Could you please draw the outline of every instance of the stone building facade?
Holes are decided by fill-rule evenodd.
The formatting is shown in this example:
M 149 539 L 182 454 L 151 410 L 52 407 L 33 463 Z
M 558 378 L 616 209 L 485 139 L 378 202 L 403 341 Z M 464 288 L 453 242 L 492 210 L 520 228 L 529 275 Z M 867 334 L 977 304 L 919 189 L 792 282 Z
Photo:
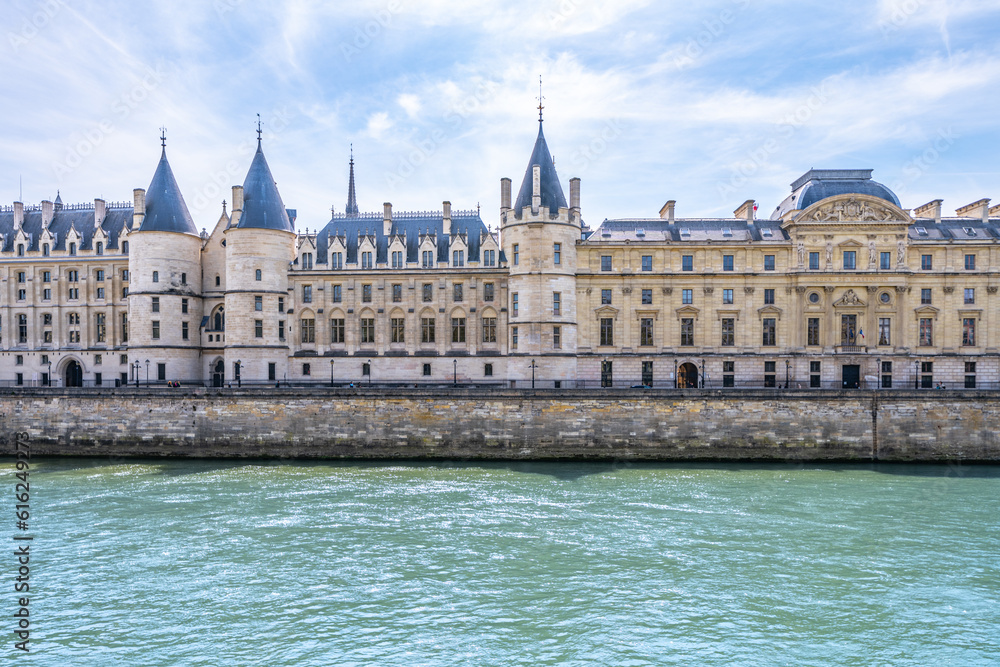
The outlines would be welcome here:
M 165 145 L 148 189 L 135 189 L 132 202 L 64 206 L 60 199 L 0 209 L 0 384 L 77 386 L 180 381 L 219 385 L 234 383 L 481 383 L 573 387 L 628 386 L 961 387 L 998 388 L 1000 365 L 1000 209 L 984 198 L 943 218 L 941 199 L 910 211 L 866 170 L 811 170 L 792 183 L 792 193 L 764 220 L 751 199 L 725 219 L 680 219 L 671 200 L 654 217 L 606 220 L 593 230 L 583 222 L 579 179 L 570 179 L 567 202 L 539 122 L 539 134 L 515 198 L 510 179 L 501 179 L 499 234 L 487 228 L 478 211 L 455 211 L 447 201 L 439 211 L 362 213 L 355 198 L 353 156 L 346 209 L 313 233 L 296 231 L 296 211 L 285 208 L 259 142 L 243 186 L 233 187 L 230 209 L 199 233 L 167 161 Z

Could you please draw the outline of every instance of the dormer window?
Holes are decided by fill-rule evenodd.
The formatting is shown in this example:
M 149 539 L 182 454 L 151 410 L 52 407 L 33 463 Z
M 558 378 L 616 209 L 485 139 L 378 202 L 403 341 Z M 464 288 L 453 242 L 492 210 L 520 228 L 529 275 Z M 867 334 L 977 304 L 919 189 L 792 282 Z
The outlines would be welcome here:
M 691 230 L 688 228 L 681 228 L 680 233 L 681 237 L 690 237 L 691 235 Z
M 129 246 L 128 241 L 123 241 L 121 245 L 121 249 L 122 253 L 127 255 L 129 251 Z
M 77 254 L 76 248 L 76 244 L 75 242 L 71 242 L 70 244 L 69 242 L 69 255 L 74 256 Z
M 636 236 L 639 237 L 644 237 L 645 235 L 645 230 L 642 228 L 640 228 L 636 230 Z
M 46 243 L 42 245 L 43 256 L 49 256 L 50 252 L 50 247 L 48 243 Z
M 773 236 L 773 230 L 769 228 L 763 228 L 765 229 L 761 229 L 761 236 L 763 237 L 767 237 L 769 238 Z
M 925 227 L 915 227 L 915 229 L 916 233 L 920 236 L 926 236 L 928 235 L 927 231 Z
M 97 242 L 96 244 L 95 251 L 97 255 L 103 255 L 104 253 L 104 246 L 102 242 Z
M 723 230 L 723 237 L 730 238 L 734 235 L 731 228 L 726 228 L 724 229 Z
M 973 228 L 969 227 L 965 227 L 966 228 L 963 228 L 964 232 L 969 236 L 976 236 L 977 234 L 976 230 Z
M 24 256 L 24 244 L 18 244 L 17 247 L 17 256 L 22 257 Z

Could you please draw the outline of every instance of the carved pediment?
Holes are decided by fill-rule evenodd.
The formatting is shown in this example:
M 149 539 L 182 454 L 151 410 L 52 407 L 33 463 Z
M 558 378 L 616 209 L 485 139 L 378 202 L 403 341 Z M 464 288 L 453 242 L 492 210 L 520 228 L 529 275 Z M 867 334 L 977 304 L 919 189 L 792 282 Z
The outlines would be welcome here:
M 635 313 L 637 319 L 651 318 L 658 321 L 659 310 L 636 310 Z
M 619 314 L 619 310 L 609 305 L 603 305 L 595 310 L 596 315 L 598 318 L 605 317 L 615 317 Z
M 686 317 L 692 317 L 697 319 L 700 312 L 699 309 L 692 306 L 684 306 L 675 310 L 675 312 L 678 319 Z
M 915 309 L 914 311 L 917 316 L 930 317 L 936 317 L 940 313 L 939 309 L 933 306 L 928 305 L 924 305 Z
M 838 300 L 834 302 L 833 307 L 863 307 L 868 304 L 858 296 L 853 289 L 848 289 L 846 293 Z
M 877 197 L 857 194 L 849 194 L 841 196 L 828 198 L 812 205 L 798 215 L 795 221 L 802 222 L 890 222 L 909 221 L 910 217 L 906 212 L 887 201 Z
M 782 313 L 781 309 L 773 305 L 767 305 L 758 309 L 758 314 L 760 318 L 771 316 L 779 319 Z

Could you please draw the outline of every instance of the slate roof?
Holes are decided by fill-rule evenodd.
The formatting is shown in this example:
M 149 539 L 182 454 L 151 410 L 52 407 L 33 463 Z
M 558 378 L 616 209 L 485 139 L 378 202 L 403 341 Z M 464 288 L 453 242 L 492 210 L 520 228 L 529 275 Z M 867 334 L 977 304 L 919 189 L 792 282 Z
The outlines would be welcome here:
M 56 237 L 52 252 L 67 251 L 66 240 L 69 230 L 74 227 L 81 236 L 78 250 L 93 250 L 93 239 L 95 231 L 93 203 L 81 205 L 63 206 L 54 210 L 53 218 L 49 225 L 49 231 Z M 131 205 L 109 203 L 101 226 L 107 235 L 106 250 L 118 250 L 118 237 L 123 227 L 132 224 L 133 209 Z M 38 251 L 40 247 L 40 240 L 43 229 L 41 207 L 25 207 L 22 228 L 29 238 L 27 251 Z M 3 236 L 3 251 L 13 251 L 15 242 L 14 215 L 12 207 L 5 207 L 0 212 L 0 232 Z
M 791 184 L 793 192 L 778 206 L 770 218 L 778 220 L 790 210 L 803 210 L 823 199 L 834 196 L 848 194 L 858 194 L 874 196 L 885 200 L 897 206 L 901 206 L 899 199 L 888 187 L 871 179 L 872 169 L 856 170 L 826 170 L 812 169 Z
M 673 223 L 661 218 L 644 219 L 638 218 L 606 220 L 587 238 L 588 242 L 620 242 L 627 241 L 636 243 L 647 242 L 693 242 L 697 243 L 710 241 L 733 243 L 783 241 L 790 239 L 777 221 L 757 220 L 752 224 L 743 219 L 676 219 Z
M 346 263 L 356 263 L 359 234 L 375 237 L 376 251 L 376 262 L 386 262 L 388 258 L 388 240 L 383 232 L 384 215 L 380 213 L 363 213 L 356 216 L 337 214 L 317 233 L 316 264 L 327 264 L 331 236 L 344 236 L 347 247 Z M 436 234 L 437 250 L 437 261 L 448 262 L 451 237 L 443 234 L 443 212 L 394 212 L 391 228 L 391 236 L 406 233 L 407 262 L 419 262 L 420 235 L 431 233 Z M 480 261 L 480 235 L 488 231 L 477 211 L 452 211 L 451 228 L 453 234 L 467 234 L 467 261 Z
M 165 146 L 146 194 L 145 204 L 146 212 L 138 231 L 150 231 L 184 233 L 198 236 L 198 232 L 173 174 L 165 153 Z
M 258 138 L 258 147 L 243 185 L 244 191 L 243 211 L 237 226 L 239 228 L 251 228 L 270 229 L 294 232 L 294 228 L 283 203 L 262 151 L 261 143 Z
M 540 165 L 540 184 L 541 206 L 548 207 L 552 215 L 557 215 L 559 208 L 567 208 L 567 202 L 563 192 L 548 148 L 543 133 L 541 120 L 539 123 L 539 131 L 520 189 L 513 207 L 516 216 L 520 216 L 522 210 L 525 206 L 530 207 L 532 203 L 533 185 L 533 166 Z
M 908 228 L 908 236 L 911 241 L 937 241 L 994 242 L 1000 238 L 1000 219 L 991 219 L 985 224 L 981 219 L 961 218 L 942 218 L 939 224 L 933 219 L 918 219 Z

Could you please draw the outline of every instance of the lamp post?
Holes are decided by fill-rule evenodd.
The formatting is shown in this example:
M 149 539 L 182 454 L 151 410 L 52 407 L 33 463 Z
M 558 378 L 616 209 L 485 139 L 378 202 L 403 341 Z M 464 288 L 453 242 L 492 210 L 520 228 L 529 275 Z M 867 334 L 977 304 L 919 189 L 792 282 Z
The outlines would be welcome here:
M 790 360 L 786 359 L 785 362 L 786 370 L 786 374 L 785 389 L 789 389 L 789 382 Z
M 674 362 L 674 371 L 673 375 L 675 387 L 675 389 L 678 388 L 678 374 L 677 376 L 678 366 L 677 360 L 675 357 Z
M 140 362 L 137 360 L 130 366 L 133 371 L 136 389 L 139 387 L 139 382 Z
M 535 370 L 537 366 L 533 358 L 529 367 L 531 370 L 532 386 L 531 384 L 533 390 L 535 387 Z
M 330 361 L 330 384 L 331 388 L 334 387 L 334 361 L 332 358 Z
M 877 389 L 881 389 L 881 362 L 880 358 L 876 358 L 876 373 Z
M 919 388 L 919 367 L 920 363 L 918 359 L 913 362 L 915 363 L 914 386 L 915 390 Z
M 47 384 L 50 388 L 52 385 L 52 376 L 51 369 L 52 365 L 50 360 L 47 363 L 48 371 L 47 380 Z
M 701 389 L 705 387 L 705 362 L 702 358 L 700 365 L 700 376 L 699 380 Z
M 145 361 L 146 369 L 146 385 L 148 388 L 149 384 L 149 368 L 150 360 L 146 359 Z
M 457 359 L 453 359 L 453 385 L 457 387 Z
M 371 386 L 372 378 L 372 370 L 373 372 L 372 362 L 370 358 L 369 358 L 367 364 L 368 362 L 368 383 L 369 387 Z
M 236 362 L 236 377 L 238 388 L 241 388 L 241 360 L 238 359 Z

